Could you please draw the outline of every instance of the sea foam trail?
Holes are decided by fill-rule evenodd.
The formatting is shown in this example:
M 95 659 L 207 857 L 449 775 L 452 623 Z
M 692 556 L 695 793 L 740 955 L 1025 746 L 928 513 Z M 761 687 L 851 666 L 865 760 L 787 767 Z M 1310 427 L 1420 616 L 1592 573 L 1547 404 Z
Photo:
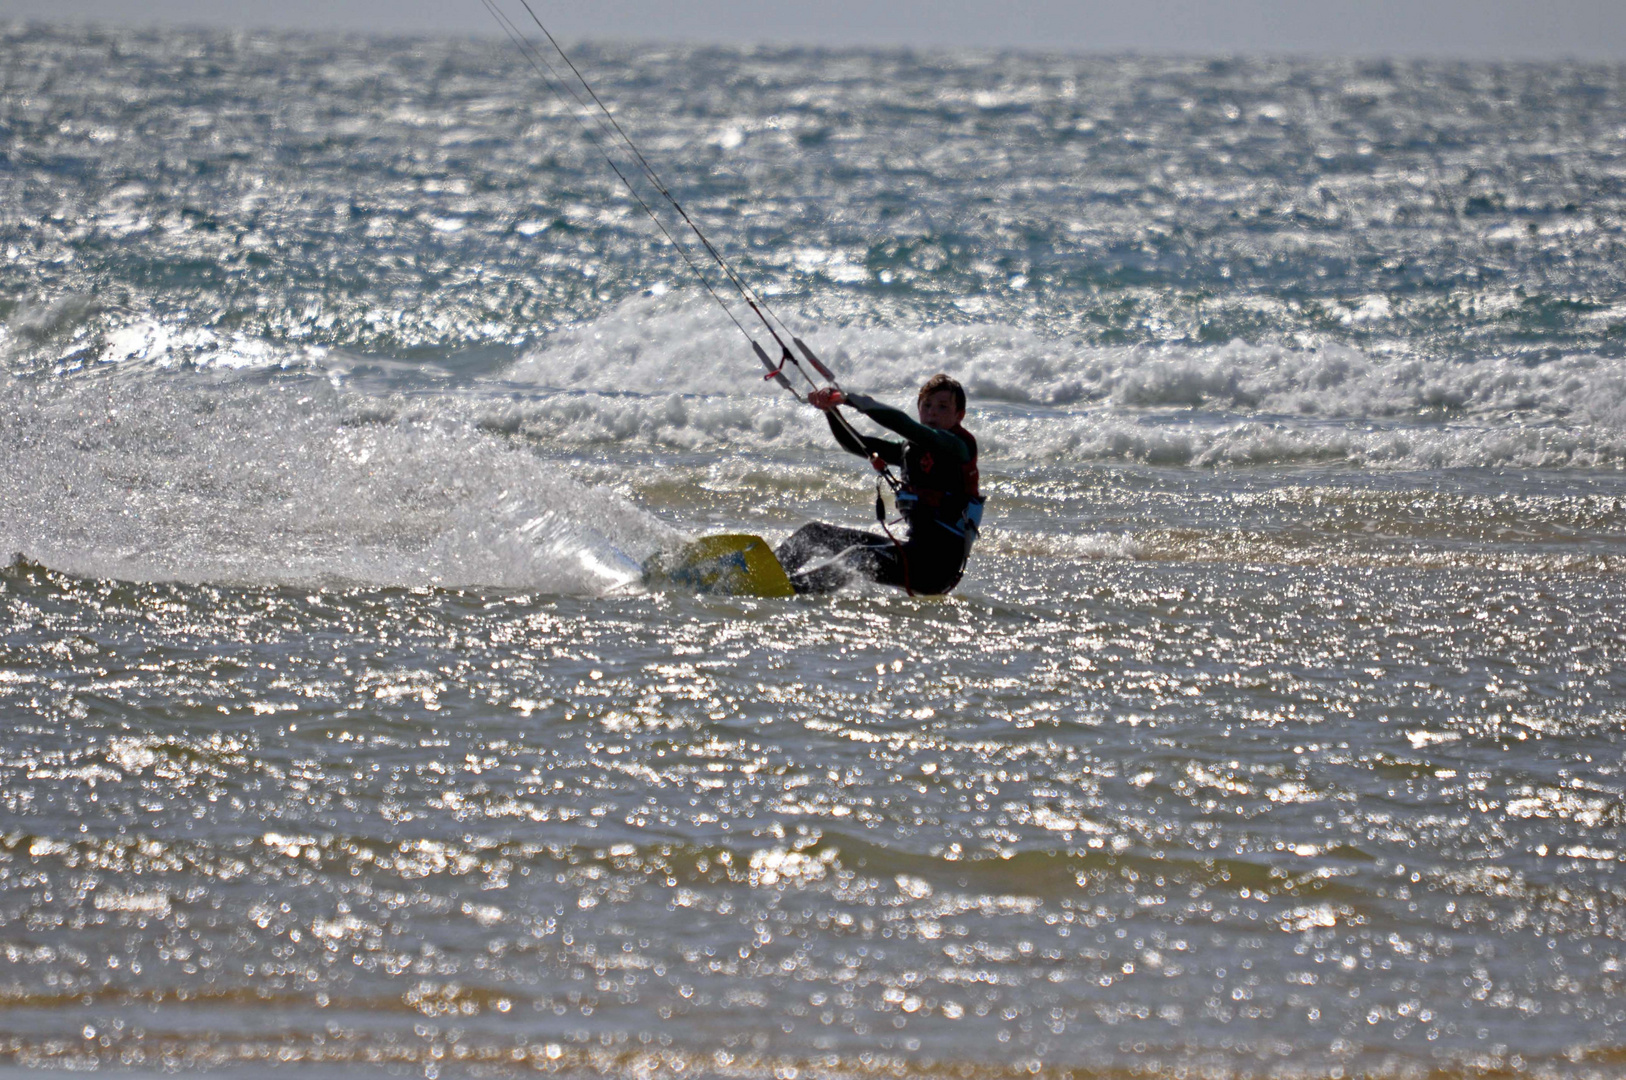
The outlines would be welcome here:
M 597 593 L 635 578 L 638 561 L 679 534 L 616 494 L 575 484 L 534 456 L 432 410 L 380 409 L 377 402 L 338 391 L 326 380 L 300 376 L 277 383 L 195 374 L 188 378 L 82 376 L 44 384 L 16 381 L 7 389 L 0 460 L 0 546 L 70 572 L 104 577 L 257 584 L 345 584 L 515 587 L 555 593 Z

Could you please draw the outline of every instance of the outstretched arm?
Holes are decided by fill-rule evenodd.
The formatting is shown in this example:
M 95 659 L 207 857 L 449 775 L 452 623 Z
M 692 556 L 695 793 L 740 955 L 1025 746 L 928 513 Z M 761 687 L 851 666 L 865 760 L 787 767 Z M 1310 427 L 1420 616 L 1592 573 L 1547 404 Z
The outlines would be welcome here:
M 834 437 L 839 444 L 850 453 L 867 458 L 877 456 L 889 464 L 901 465 L 903 458 L 903 446 L 893 441 L 857 434 L 833 409 L 826 413 L 827 421 Z
M 902 411 L 864 395 L 848 393 L 844 395 L 845 401 L 882 426 L 902 436 L 911 442 L 949 456 L 962 463 L 971 460 L 970 449 L 961 438 L 949 431 L 928 427 L 911 418 Z

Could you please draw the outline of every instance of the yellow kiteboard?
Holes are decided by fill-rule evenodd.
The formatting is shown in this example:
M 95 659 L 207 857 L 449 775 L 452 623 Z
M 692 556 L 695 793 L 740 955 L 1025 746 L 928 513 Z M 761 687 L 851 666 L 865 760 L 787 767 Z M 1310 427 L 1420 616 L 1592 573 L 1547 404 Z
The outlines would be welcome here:
M 794 595 L 794 589 L 786 573 L 769 546 L 760 537 L 741 534 L 725 534 L 701 538 L 674 552 L 658 554 L 643 565 L 643 577 L 646 584 L 655 585 L 666 584 L 695 589 L 700 592 L 767 597 L 789 597 Z

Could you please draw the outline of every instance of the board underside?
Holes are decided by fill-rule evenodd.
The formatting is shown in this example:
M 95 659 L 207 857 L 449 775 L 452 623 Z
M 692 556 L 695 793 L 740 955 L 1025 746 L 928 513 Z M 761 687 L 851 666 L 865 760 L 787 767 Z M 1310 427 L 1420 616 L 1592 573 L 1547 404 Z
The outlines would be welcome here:
M 757 536 L 742 534 L 723 534 L 701 538 L 674 552 L 655 556 L 644 567 L 644 581 L 651 585 L 668 584 L 708 593 L 745 596 L 791 597 L 795 591 L 785 571 L 766 542 Z

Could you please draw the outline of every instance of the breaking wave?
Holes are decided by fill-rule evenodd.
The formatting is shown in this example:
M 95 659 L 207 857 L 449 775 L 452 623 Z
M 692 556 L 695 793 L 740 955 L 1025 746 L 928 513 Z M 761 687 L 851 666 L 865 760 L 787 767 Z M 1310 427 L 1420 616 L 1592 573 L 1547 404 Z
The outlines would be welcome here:
M 1338 463 L 1421 469 L 1490 466 L 1617 469 L 1626 459 L 1626 360 L 1588 355 L 1564 357 L 1539 364 L 1493 359 L 1472 362 L 1416 357 L 1377 357 L 1333 343 L 1307 349 L 1237 342 L 1208 348 L 1082 346 L 1005 325 L 976 325 L 920 329 L 806 326 L 803 335 L 849 385 L 904 404 L 925 375 L 942 370 L 962 380 L 971 396 L 976 426 L 990 455 L 1033 461 L 1112 461 L 1220 467 Z M 514 396 L 489 418 L 493 425 L 548 441 L 631 441 L 686 448 L 788 440 L 823 444 L 823 427 L 755 374 L 738 335 L 692 298 L 632 299 L 604 318 L 559 333 L 503 373 L 509 385 L 552 393 Z

